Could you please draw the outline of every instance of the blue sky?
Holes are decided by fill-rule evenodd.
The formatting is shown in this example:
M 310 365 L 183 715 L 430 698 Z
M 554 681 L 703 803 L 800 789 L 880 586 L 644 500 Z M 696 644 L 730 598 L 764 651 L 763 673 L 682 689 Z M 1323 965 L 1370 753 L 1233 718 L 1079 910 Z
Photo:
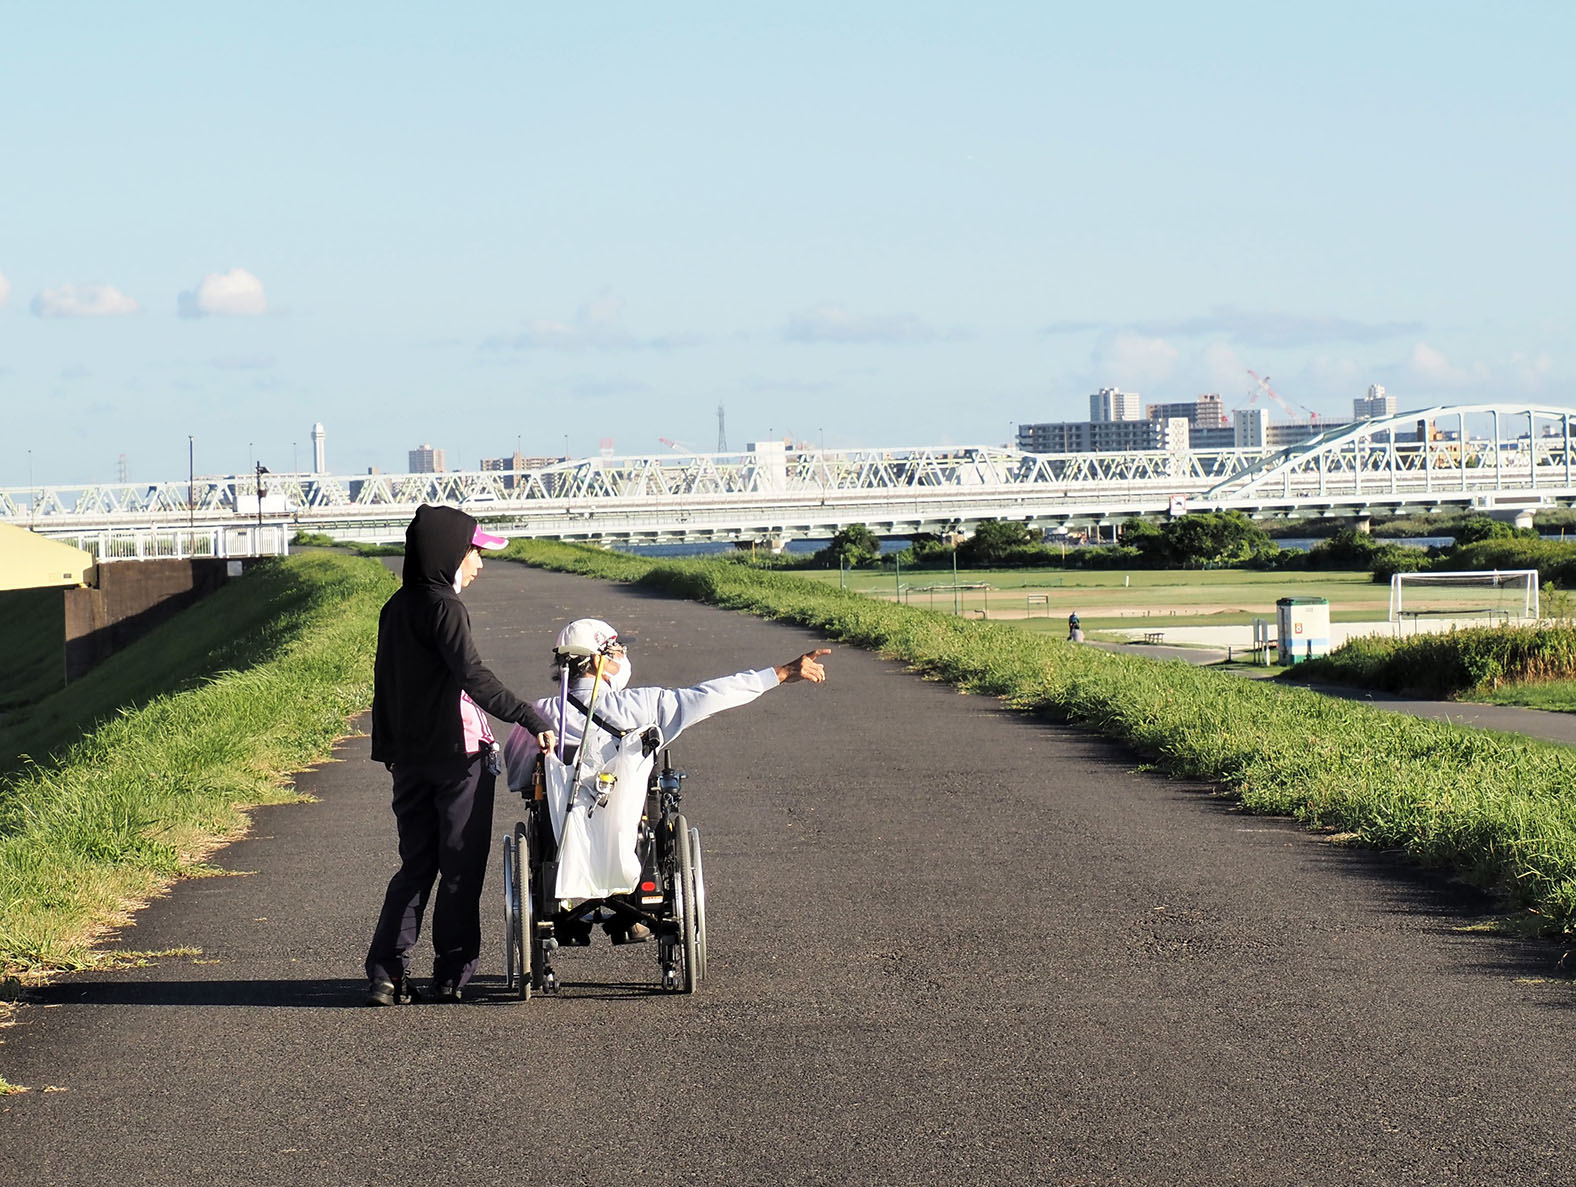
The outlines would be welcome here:
M 1376 381 L 1408 406 L 1498 398 L 1576 404 L 1573 324 L 1576 6 L 1557 4 L 820 4 L 49 4 L 0 2 L 0 488 L 113 480 L 122 454 L 133 480 L 184 477 L 191 435 L 199 473 L 309 465 L 311 423 L 325 423 L 331 471 L 403 470 L 408 449 L 430 441 L 459 469 L 513 450 L 662 452 L 662 438 L 710 450 L 724 405 L 729 445 L 786 435 L 831 446 L 1004 443 L 1020 421 L 1085 418 L 1092 389 L 1112 384 L 1171 402 L 1212 390 L 1241 407 L 1259 371 L 1290 402 L 1339 417 Z

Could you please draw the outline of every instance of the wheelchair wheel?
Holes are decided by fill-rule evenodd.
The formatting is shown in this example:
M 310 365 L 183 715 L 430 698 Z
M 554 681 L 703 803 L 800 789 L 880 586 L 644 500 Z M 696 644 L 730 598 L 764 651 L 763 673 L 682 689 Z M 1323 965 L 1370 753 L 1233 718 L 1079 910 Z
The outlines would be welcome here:
M 516 838 L 506 833 L 502 839 L 502 877 L 505 911 L 505 967 L 506 989 L 515 990 L 523 983 L 529 984 L 528 956 L 525 948 L 519 941 L 519 927 L 522 899 L 520 879 L 521 872 Z
M 530 831 L 525 821 L 516 824 L 513 848 L 516 863 L 514 924 L 512 943 L 519 968 L 518 993 L 521 1000 L 529 1000 L 533 988 L 539 987 L 543 961 L 534 921 L 532 851 Z
M 691 826 L 687 833 L 693 873 L 692 903 L 691 910 L 695 920 L 697 963 L 696 961 L 697 982 L 705 980 L 708 975 L 708 959 L 706 913 L 706 898 L 699 830 Z
M 683 815 L 676 815 L 673 824 L 673 840 L 677 853 L 677 865 L 674 892 L 674 899 L 680 925 L 682 942 L 682 968 L 678 983 L 678 991 L 687 994 L 694 993 L 700 980 L 695 883 L 695 868 L 687 823 Z

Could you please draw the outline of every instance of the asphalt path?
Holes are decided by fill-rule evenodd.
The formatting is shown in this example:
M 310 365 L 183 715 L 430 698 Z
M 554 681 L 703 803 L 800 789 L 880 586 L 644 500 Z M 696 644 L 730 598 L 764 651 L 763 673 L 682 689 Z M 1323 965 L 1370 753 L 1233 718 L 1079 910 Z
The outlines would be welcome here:
M 2 1039 L 0 1074 L 31 1091 L 0 1099 L 0 1182 L 29 1185 L 538 1183 L 543 1184 L 1569 1184 L 1576 990 L 1559 968 L 1560 950 L 1488 930 L 1485 903 L 1387 857 L 1335 845 L 1281 820 L 1244 815 L 1204 787 L 1145 774 L 1119 746 L 931 683 L 869 653 L 837 647 L 825 686 L 785 686 L 678 739 L 673 753 L 689 775 L 684 806 L 703 833 L 711 944 L 710 978 L 693 998 L 656 993 L 655 945 L 568 951 L 559 962 L 564 993 L 519 1004 L 502 993 L 502 925 L 496 868 L 490 878 L 481 1001 L 375 1010 L 358 1006 L 364 948 L 395 855 L 386 775 L 357 736 L 299 782 L 318 802 L 259 810 L 252 835 L 217 858 L 236 875 L 185 881 L 118 938 L 126 950 L 192 949 L 140 967 L 70 976 L 40 992 Z M 784 660 L 823 640 L 805 631 L 697 605 L 497 563 L 468 592 L 483 654 L 515 688 L 548 692 L 548 646 L 565 618 L 594 613 L 637 635 L 635 680 L 673 685 Z M 496 831 L 513 824 L 516 804 L 500 795 Z

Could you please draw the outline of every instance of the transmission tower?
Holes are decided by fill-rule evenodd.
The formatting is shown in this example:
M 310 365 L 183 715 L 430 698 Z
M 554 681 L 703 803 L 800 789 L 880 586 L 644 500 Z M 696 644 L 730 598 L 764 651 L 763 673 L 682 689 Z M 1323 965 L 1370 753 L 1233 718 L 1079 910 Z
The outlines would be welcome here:
M 725 425 L 725 408 L 720 403 L 717 408 L 717 423 L 718 427 L 717 440 L 717 453 L 728 453 Z
M 118 459 L 117 468 L 118 482 L 125 485 L 129 480 L 127 458 L 125 453 L 120 453 Z

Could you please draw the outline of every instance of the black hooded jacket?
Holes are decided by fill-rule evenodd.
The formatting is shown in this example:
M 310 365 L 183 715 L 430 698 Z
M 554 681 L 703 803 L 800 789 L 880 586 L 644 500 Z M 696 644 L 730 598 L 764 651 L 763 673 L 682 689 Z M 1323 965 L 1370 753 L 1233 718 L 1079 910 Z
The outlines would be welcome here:
M 375 668 L 371 758 L 386 763 L 441 761 L 465 755 L 460 698 L 463 689 L 482 709 L 503 720 L 524 724 L 537 734 L 550 728 L 527 702 L 517 698 L 482 662 L 471 637 L 469 613 L 452 585 L 478 525 L 473 517 L 453 507 L 422 505 L 407 528 L 402 587 L 387 601 L 380 614 Z

